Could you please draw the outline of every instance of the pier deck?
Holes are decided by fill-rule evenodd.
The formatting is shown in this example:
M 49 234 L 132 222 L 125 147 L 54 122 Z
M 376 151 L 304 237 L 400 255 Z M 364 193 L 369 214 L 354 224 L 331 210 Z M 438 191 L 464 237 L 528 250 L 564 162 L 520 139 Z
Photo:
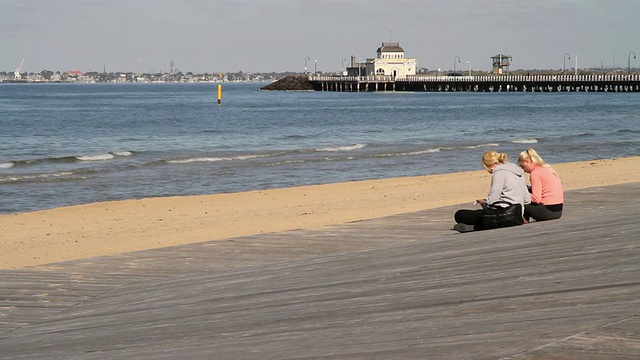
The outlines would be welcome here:
M 640 183 L 568 191 L 563 219 L 497 230 L 459 234 L 451 231 L 454 206 L 335 226 L 319 230 L 302 230 L 242 237 L 12 270 L 0 270 L 0 359 L 304 359 L 512 359 L 617 360 L 640 359 L 640 226 L 637 221 Z
M 487 75 L 485 76 L 408 76 L 404 78 L 396 78 L 389 76 L 312 76 L 308 78 L 315 91 L 434 91 L 438 92 L 459 91 L 494 92 L 554 92 L 569 91 L 592 92 L 640 92 L 640 75 L 567 75 L 501 76 Z

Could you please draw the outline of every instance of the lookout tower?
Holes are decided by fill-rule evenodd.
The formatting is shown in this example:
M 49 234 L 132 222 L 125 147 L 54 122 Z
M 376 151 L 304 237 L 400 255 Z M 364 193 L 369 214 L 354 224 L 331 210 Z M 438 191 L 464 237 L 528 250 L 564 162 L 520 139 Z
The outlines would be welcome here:
M 509 70 L 510 62 L 512 59 L 512 57 L 508 55 L 502 54 L 498 54 L 491 57 L 492 63 L 492 74 L 496 75 L 500 75 L 504 73 L 504 68 L 506 68 L 508 74 Z

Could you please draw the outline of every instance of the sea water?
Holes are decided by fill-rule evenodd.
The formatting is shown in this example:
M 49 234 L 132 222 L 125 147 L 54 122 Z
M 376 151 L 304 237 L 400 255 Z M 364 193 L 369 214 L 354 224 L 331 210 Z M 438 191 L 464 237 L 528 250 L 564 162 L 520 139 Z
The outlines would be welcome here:
M 480 159 L 486 149 L 506 152 L 514 162 L 520 151 L 533 146 L 549 163 L 556 163 L 640 155 L 640 96 L 636 93 L 487 93 L 461 92 L 438 93 L 418 92 L 260 92 L 261 83 L 224 83 L 222 103 L 217 105 L 217 84 L 0 84 L 0 213 L 23 212 L 84 203 L 150 197 L 224 193 L 360 180 L 481 170 Z

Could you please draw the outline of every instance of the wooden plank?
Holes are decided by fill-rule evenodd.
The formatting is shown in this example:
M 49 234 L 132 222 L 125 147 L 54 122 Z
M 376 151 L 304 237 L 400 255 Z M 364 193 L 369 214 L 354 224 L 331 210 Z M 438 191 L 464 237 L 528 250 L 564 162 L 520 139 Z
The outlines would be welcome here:
M 542 360 L 552 359 L 575 360 L 617 360 L 640 359 L 640 316 L 625 319 L 609 324 L 551 343 L 522 355 L 513 357 L 514 360 Z
M 554 359 L 637 359 L 640 355 L 638 317 L 640 313 L 640 226 L 636 222 L 640 183 L 567 192 L 566 213 L 560 221 L 536 223 L 514 228 L 459 234 L 450 231 L 453 207 L 341 225 L 317 231 L 302 230 L 166 248 L 18 270 L 0 271 L 0 352 L 0 359 L 162 359 L 182 358 L 197 359 L 293 359 L 306 358 L 363 359 Z

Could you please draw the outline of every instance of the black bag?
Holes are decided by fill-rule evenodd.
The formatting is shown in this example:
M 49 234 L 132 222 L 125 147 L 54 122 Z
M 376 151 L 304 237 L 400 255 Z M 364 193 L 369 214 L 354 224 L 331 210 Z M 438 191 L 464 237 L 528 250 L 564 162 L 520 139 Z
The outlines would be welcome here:
M 483 209 L 482 222 L 482 229 L 490 229 L 514 226 L 524 224 L 524 220 L 522 214 L 522 208 L 521 204 L 514 204 L 504 201 L 498 201 L 488 205 Z

